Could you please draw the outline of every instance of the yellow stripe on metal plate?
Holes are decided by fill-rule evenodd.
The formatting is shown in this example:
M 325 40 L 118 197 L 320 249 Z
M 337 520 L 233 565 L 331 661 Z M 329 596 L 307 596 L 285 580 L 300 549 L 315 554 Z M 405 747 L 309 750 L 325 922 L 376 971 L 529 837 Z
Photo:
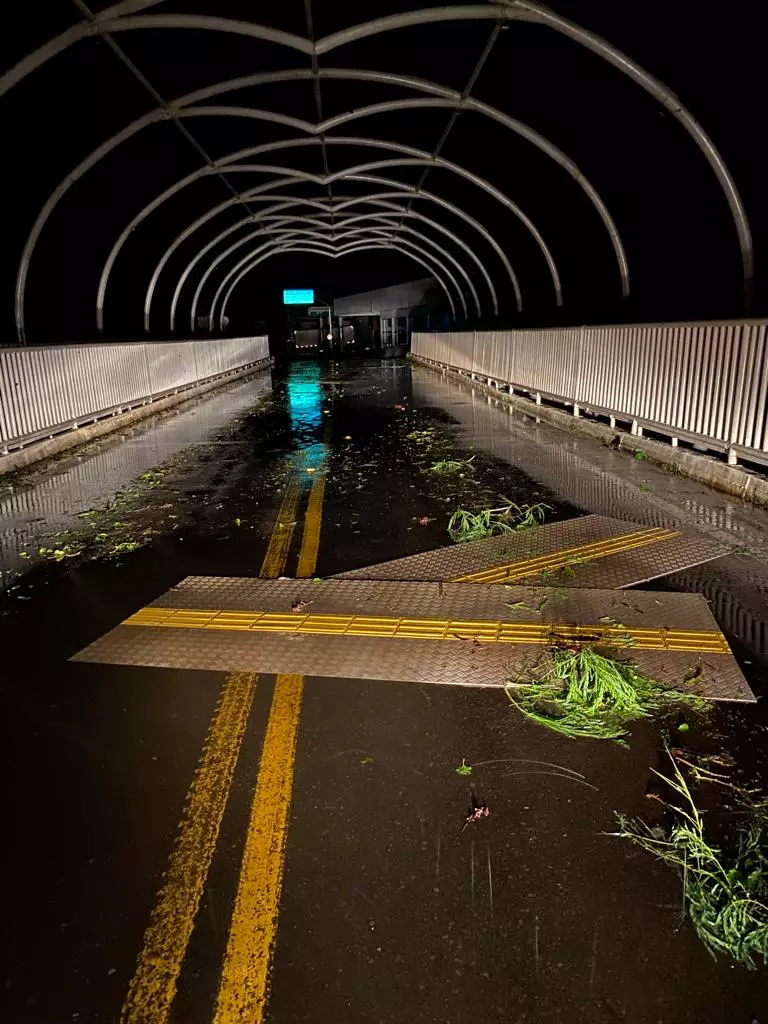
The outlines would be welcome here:
M 552 571 L 620 553 L 679 536 L 679 531 L 660 528 L 652 528 L 592 542 L 568 549 L 547 553 L 516 562 L 494 566 L 452 578 L 449 582 L 464 582 L 491 583 L 519 579 L 546 571 Z
M 731 649 L 720 631 L 681 630 L 672 628 L 637 628 L 496 620 L 404 618 L 347 614 L 311 614 L 250 611 L 197 610 L 155 607 L 149 607 L 137 612 L 122 623 L 126 626 L 163 627 L 183 629 L 245 630 L 255 632 L 282 632 L 292 634 L 312 634 L 444 640 L 470 640 L 481 643 L 535 644 L 546 645 L 555 642 L 600 642 L 614 646 L 630 646 L 638 649 L 683 650 L 729 654 Z

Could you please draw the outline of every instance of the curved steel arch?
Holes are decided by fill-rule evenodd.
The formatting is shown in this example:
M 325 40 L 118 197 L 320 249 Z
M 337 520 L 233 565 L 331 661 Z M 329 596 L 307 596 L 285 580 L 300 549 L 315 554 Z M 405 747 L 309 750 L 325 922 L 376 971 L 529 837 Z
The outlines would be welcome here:
M 394 248 L 394 241 L 419 253 L 427 263 L 436 265 L 456 289 L 462 308 L 464 319 L 468 319 L 468 311 L 463 292 L 451 271 L 438 257 L 408 239 L 393 238 L 391 234 L 386 232 L 377 232 L 371 228 L 361 228 L 356 231 L 351 230 L 340 235 L 338 239 L 355 234 L 384 234 Z M 209 317 L 209 324 L 215 320 L 215 308 L 219 298 L 227 284 L 242 266 L 251 259 L 255 251 L 262 251 L 263 245 L 256 250 L 249 252 L 225 274 L 211 302 Z M 306 235 L 334 242 L 337 240 L 325 224 L 326 232 L 319 232 L 301 228 L 288 228 L 275 232 L 276 238 L 268 241 L 264 245 L 271 245 L 280 240 L 280 236 L 292 237 Z M 379 239 L 364 238 L 356 241 L 370 241 Z M 437 272 L 433 271 L 437 277 Z
M 358 180 L 390 185 L 413 194 L 415 198 L 423 198 L 441 205 L 474 226 L 486 239 L 500 257 L 510 278 L 515 293 L 518 311 L 522 310 L 522 299 L 517 278 L 504 252 L 487 230 L 477 221 L 460 208 L 438 196 L 402 182 L 392 179 L 353 173 L 364 168 L 398 165 L 398 161 L 385 161 L 351 168 L 324 177 L 290 168 L 267 165 L 227 165 L 228 173 L 234 171 L 273 170 L 283 173 L 286 177 L 273 180 L 222 203 L 208 211 L 179 235 L 166 252 L 160 263 L 169 258 L 172 253 L 194 230 L 225 209 L 273 188 L 292 183 L 297 179 L 309 181 L 322 185 L 331 180 Z M 97 326 L 103 330 L 104 297 L 110 271 L 120 249 L 141 219 L 182 187 L 173 186 L 150 204 L 124 230 L 109 255 L 103 270 L 97 296 Z
M 277 238 L 270 240 L 248 253 L 225 274 L 212 300 L 209 315 L 209 325 L 214 322 L 216 306 L 221 295 L 229 282 L 246 263 L 257 253 L 271 245 L 280 244 L 282 236 L 289 238 L 307 235 L 322 240 L 316 243 L 333 245 L 337 241 L 330 232 L 318 232 L 305 229 L 294 228 L 276 232 Z M 461 303 L 464 319 L 469 316 L 463 293 L 456 279 L 451 272 L 437 257 L 406 239 L 393 239 L 387 234 L 389 247 L 406 246 L 409 253 L 412 248 L 422 256 L 424 265 L 432 267 L 431 271 L 438 280 L 441 275 L 434 269 L 435 264 L 454 287 Z M 357 242 L 379 241 L 379 238 L 361 238 L 345 244 L 351 245 Z M 346 235 L 369 231 L 373 234 L 372 230 L 363 228 L 357 232 L 349 231 Z M 298 242 L 303 240 L 299 237 Z
M 492 281 L 484 265 L 473 251 L 462 239 L 438 222 L 416 211 L 405 209 L 396 203 L 387 200 L 391 197 L 406 198 L 403 193 L 388 192 L 348 198 L 349 202 L 334 205 L 332 213 L 316 214 L 316 216 L 329 216 L 348 205 L 364 203 L 397 213 L 399 217 L 413 218 L 424 222 L 444 234 L 465 251 L 478 267 L 486 282 L 490 291 L 495 314 L 499 314 L 498 298 Z M 260 220 L 271 220 L 273 215 L 266 211 L 262 214 L 249 216 L 228 227 L 198 251 L 182 272 L 175 287 L 170 308 L 170 331 L 175 331 L 176 310 L 182 289 L 191 272 L 200 260 L 223 239 L 245 225 Z M 159 262 L 150 281 L 145 299 L 145 330 L 149 331 L 151 307 L 154 291 L 162 268 Z M 302 204 L 314 206 L 322 210 L 329 210 L 329 201 L 308 199 L 300 197 L 286 197 L 297 201 L 277 204 L 284 209 Z M 260 201 L 270 201 L 274 196 L 253 197 Z M 195 330 L 194 315 L 191 315 L 191 331 Z
M 558 272 L 553 258 L 539 231 L 527 215 L 507 196 L 488 182 L 457 164 L 439 157 L 435 158 L 425 151 L 393 142 L 364 138 L 344 137 L 305 138 L 282 140 L 242 150 L 216 161 L 213 165 L 200 168 L 171 186 L 140 210 L 121 233 L 105 261 L 97 294 L 97 327 L 103 330 L 103 310 L 105 293 L 112 267 L 124 243 L 139 224 L 163 203 L 188 185 L 210 174 L 220 172 L 264 172 L 293 173 L 292 168 L 256 164 L 240 165 L 231 162 L 249 155 L 309 145 L 326 145 L 330 144 L 379 149 L 406 154 L 407 158 L 363 164 L 328 175 L 319 176 L 311 175 L 306 178 L 324 186 L 338 179 L 344 174 L 391 166 L 439 166 L 454 173 L 482 189 L 505 206 L 518 217 L 535 239 L 547 263 L 555 290 L 557 306 L 562 305 L 562 292 Z
M 209 16 L 185 15 L 130 15 L 131 11 L 151 5 L 140 0 L 127 0 L 102 13 L 117 15 L 99 21 L 79 23 L 27 56 L 0 79 L 0 95 L 42 64 L 82 38 L 99 33 L 149 28 L 185 28 L 227 32 L 274 42 L 316 57 L 336 48 L 370 36 L 405 27 L 449 20 L 522 20 L 545 25 L 571 39 L 605 60 L 659 101 L 684 128 L 693 139 L 714 172 L 728 203 L 739 239 L 745 288 L 748 292 L 754 277 L 754 253 L 749 225 L 740 195 L 733 179 L 717 148 L 690 112 L 666 86 L 616 47 L 573 22 L 529 0 L 509 0 L 505 3 L 482 6 L 474 5 L 441 7 L 401 13 L 360 24 L 322 38 L 313 44 L 307 39 L 251 23 Z
M 462 276 L 473 301 L 478 319 L 483 316 L 479 296 L 472 280 L 465 268 L 449 251 L 421 232 L 399 222 L 384 214 L 369 213 L 353 216 L 332 225 L 332 236 L 340 238 L 347 234 L 359 233 L 364 230 L 370 231 L 374 234 L 390 238 L 394 241 L 408 242 L 408 240 L 400 238 L 400 233 L 404 232 L 414 236 L 435 249 L 443 259 L 448 260 Z M 340 230 L 350 224 L 373 220 L 377 223 L 367 227 L 337 234 Z M 327 229 L 328 225 L 319 218 L 306 218 L 304 222 L 317 224 Z M 459 293 L 466 319 L 468 316 L 467 307 L 461 287 L 459 285 Z M 437 258 L 430 253 L 430 257 L 437 262 Z M 383 229 L 394 229 L 394 235 L 389 231 Z M 328 212 L 326 218 L 334 215 Z
M 484 103 L 428 80 L 384 72 L 359 69 L 330 68 L 317 70 L 318 78 L 373 81 L 386 85 L 393 85 L 439 97 L 455 109 L 472 110 L 490 118 L 529 141 L 561 166 L 583 190 L 596 209 L 610 237 L 619 268 L 623 296 L 627 296 L 630 290 L 629 273 L 626 256 L 619 232 L 602 199 L 592 184 L 569 157 L 542 135 L 523 123 Z M 24 247 L 17 276 L 16 296 L 16 316 L 18 333 L 23 333 L 23 306 L 27 272 L 37 240 L 54 208 L 72 186 L 110 152 L 148 126 L 170 119 L 166 110 L 156 109 L 136 120 L 107 140 L 80 163 L 57 187 L 46 202 L 37 218 Z M 173 116 L 182 118 L 191 104 L 225 93 L 264 84 L 313 78 L 313 69 L 287 69 L 282 71 L 259 73 L 215 84 L 184 95 L 166 105 Z M 292 117 L 279 122 L 308 130 L 341 123 L 385 109 L 392 110 L 401 109 L 400 100 L 351 111 L 327 120 L 319 127 Z M 195 112 L 187 112 L 185 116 L 202 116 L 199 111 L 204 108 L 195 108 Z M 415 106 L 414 101 L 406 101 L 409 107 Z
M 409 194 L 413 199 L 430 201 L 444 208 L 469 224 L 486 240 L 499 257 L 510 279 L 515 294 L 518 313 L 522 311 L 522 297 L 517 277 L 502 248 L 486 228 L 462 209 L 442 198 L 404 182 L 375 175 L 350 175 L 348 179 L 370 183 L 398 190 L 393 196 Z M 240 197 L 227 200 L 210 209 L 180 233 L 167 249 L 157 266 L 155 273 L 159 273 L 175 250 L 198 229 L 218 214 L 237 204 L 243 199 L 250 202 L 262 196 L 266 201 L 279 197 L 266 195 L 272 189 L 295 183 L 296 178 L 302 176 L 304 172 L 299 172 L 290 177 L 275 180 L 242 193 Z M 340 204 L 340 208 L 368 198 L 362 195 Z M 310 205 L 319 201 L 295 196 L 296 202 L 304 202 Z M 488 274 L 481 266 L 495 299 L 495 293 Z
M 243 278 L 261 262 L 280 252 L 312 252 L 319 255 L 325 255 L 334 258 L 353 254 L 361 251 L 397 248 L 397 246 L 386 245 L 366 244 L 334 253 L 326 252 L 320 249 L 311 248 L 294 245 L 275 249 L 257 258 L 253 264 L 244 268 L 230 287 L 222 302 L 220 317 L 220 330 L 225 314 L 226 308 L 232 293 Z M 430 266 L 419 257 L 407 251 L 403 251 L 404 254 L 424 266 L 436 279 L 445 293 L 455 320 L 456 314 L 455 307 L 450 293 L 445 284 Z
M 193 297 L 190 312 L 190 325 L 193 332 L 197 317 L 197 307 L 202 291 L 210 276 L 219 264 L 238 248 L 272 230 L 265 228 L 261 228 L 243 236 L 218 255 L 209 265 L 199 281 Z M 400 229 L 414 235 L 422 241 L 431 245 L 439 252 L 441 257 L 452 263 L 461 274 L 466 282 L 474 301 L 478 317 L 482 316 L 480 301 L 473 283 L 463 266 L 446 250 L 427 236 L 411 228 L 404 227 Z M 303 217 L 294 212 L 291 216 L 282 217 L 265 215 L 262 220 L 275 220 L 274 227 L 286 226 L 299 221 L 303 224 L 310 224 L 327 229 L 319 237 L 327 237 L 328 225 L 316 217 Z M 361 214 L 333 226 L 334 237 L 345 237 L 344 233 L 337 236 L 336 232 L 350 224 L 366 220 L 374 220 L 394 229 L 398 229 L 398 223 L 390 219 L 386 214 Z M 465 319 L 468 314 L 462 291 L 449 272 L 437 258 L 432 256 L 436 263 L 455 284 L 464 310 Z M 294 233 L 318 234 L 312 232 L 293 229 Z M 364 230 L 373 231 L 378 225 L 374 225 Z M 415 246 L 423 255 L 429 255 L 419 248 Z M 213 309 L 209 317 L 212 323 Z M 387 232 L 386 237 L 392 237 L 391 233 Z M 284 232 L 278 231 L 273 233 L 278 235 Z M 333 215 L 326 212 L 325 216 Z

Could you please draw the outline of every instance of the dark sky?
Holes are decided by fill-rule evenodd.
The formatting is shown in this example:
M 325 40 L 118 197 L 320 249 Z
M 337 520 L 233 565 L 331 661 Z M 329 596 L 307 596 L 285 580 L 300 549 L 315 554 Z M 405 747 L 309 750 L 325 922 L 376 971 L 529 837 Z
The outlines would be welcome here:
M 541 132 L 569 156 L 598 191 L 618 227 L 629 261 L 632 295 L 622 300 L 617 265 L 605 227 L 577 182 L 529 142 L 475 111 L 458 114 L 440 155 L 478 175 L 515 202 L 533 221 L 553 253 L 562 281 L 564 306 L 557 310 L 547 265 L 531 234 L 503 204 L 475 185 L 442 168 L 430 168 L 423 188 L 461 209 L 490 230 L 518 274 L 525 311 L 518 315 L 509 278 L 498 255 L 473 227 L 442 206 L 420 199 L 410 208 L 436 220 L 474 250 L 494 282 L 501 310 L 496 318 L 481 270 L 458 244 L 424 222 L 402 220 L 445 247 L 464 268 L 477 289 L 483 312 L 467 325 L 514 326 L 739 316 L 743 313 L 741 255 L 728 206 L 711 168 L 684 129 L 659 103 L 600 58 L 544 26 L 513 22 L 500 31 L 470 94 Z M 713 139 L 738 186 L 752 228 L 757 266 L 754 314 L 768 313 L 764 241 L 768 227 L 761 143 L 765 94 L 759 4 L 735 3 L 716 19 L 698 2 L 556 0 L 551 9 L 610 41 L 670 87 Z M 95 338 L 96 295 L 101 268 L 116 238 L 140 208 L 204 163 L 248 147 L 305 136 L 298 128 L 250 118 L 203 116 L 182 120 L 188 138 L 168 119 L 151 125 L 111 152 L 70 189 L 50 215 L 30 263 L 25 309 L 30 341 Z M 3 344 L 14 344 L 14 282 L 25 240 L 48 195 L 99 144 L 156 106 L 149 93 L 105 40 L 94 35 L 61 52 L 2 96 L 6 175 L 0 296 Z M 165 102 L 219 81 L 281 69 L 311 69 L 311 56 L 257 39 L 199 30 L 156 28 L 112 33 L 112 41 Z M 144 295 L 153 270 L 172 239 L 207 210 L 281 175 L 252 171 L 200 178 L 163 204 L 132 233 L 114 265 L 106 296 L 104 337 L 130 337 L 142 334 Z M 363 252 L 336 259 L 301 253 L 274 255 L 242 280 L 230 301 L 231 333 L 246 334 L 276 312 L 282 287 L 311 286 L 322 299 L 425 276 L 425 267 L 394 250 Z M 361 68 L 406 74 L 464 91 L 495 27 L 492 20 L 401 28 L 320 55 L 319 68 Z M 169 305 L 179 275 L 198 250 L 226 228 L 286 196 L 328 199 L 328 187 L 300 180 L 274 190 L 272 202 L 234 203 L 203 226 L 173 254 L 158 281 L 151 327 L 154 336 L 167 334 Z M 447 108 L 424 107 L 376 114 L 329 130 L 329 135 L 389 140 L 433 153 L 453 113 Z M 143 11 L 148 16 L 183 13 L 251 21 L 307 37 L 305 0 L 266 5 L 246 0 L 167 0 Z M 17 4 L 15 25 L 0 42 L 0 69 L 4 70 L 84 17 L 70 0 Z M 264 109 L 316 123 L 315 83 L 308 78 L 228 92 L 204 103 Z M 377 82 L 320 79 L 318 89 L 325 119 L 369 104 L 424 95 Z M 424 3 L 382 0 L 355 6 L 312 0 L 312 31 L 317 39 L 363 20 L 428 6 Z M 323 147 L 313 145 L 268 152 L 249 161 L 323 174 Z M 330 172 L 398 154 L 329 143 L 325 151 Z M 260 238 L 222 260 L 201 294 L 205 313 L 224 275 Z M 190 301 L 206 263 L 201 260 L 181 294 L 177 332 L 188 334 Z M 339 180 L 330 187 L 333 201 L 396 188 Z M 368 172 L 416 186 L 425 168 L 397 166 Z M 260 225 L 239 226 L 210 252 L 208 260 Z M 357 204 L 346 213 L 392 212 Z M 313 216 L 312 208 L 300 206 L 292 214 Z

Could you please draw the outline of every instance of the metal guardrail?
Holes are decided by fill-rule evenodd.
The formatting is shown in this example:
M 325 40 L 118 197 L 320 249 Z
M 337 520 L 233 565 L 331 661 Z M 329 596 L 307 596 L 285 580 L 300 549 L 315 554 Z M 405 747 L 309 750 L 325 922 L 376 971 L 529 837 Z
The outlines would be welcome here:
M 269 360 L 267 337 L 244 338 L 190 341 L 107 343 L 0 349 L 0 455 L 33 442 L 133 408 Z
M 493 385 L 526 392 L 538 403 L 545 399 L 569 406 L 575 416 L 587 413 L 628 424 L 632 433 L 641 435 L 644 429 L 668 437 L 675 446 L 679 438 L 726 454 L 731 465 L 741 458 L 762 462 L 768 462 L 768 320 L 730 321 L 512 331 L 412 334 L 413 357 L 483 379 Z

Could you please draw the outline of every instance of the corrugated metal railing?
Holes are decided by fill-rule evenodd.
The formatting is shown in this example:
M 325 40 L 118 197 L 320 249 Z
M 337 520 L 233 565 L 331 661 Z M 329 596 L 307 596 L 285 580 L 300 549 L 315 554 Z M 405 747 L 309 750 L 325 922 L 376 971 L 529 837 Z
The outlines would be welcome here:
M 412 354 L 415 359 L 464 372 L 496 386 L 527 392 L 536 401 L 549 400 L 570 406 L 577 417 L 586 412 L 630 425 L 631 433 L 656 432 L 677 444 L 678 437 L 726 453 L 731 464 L 741 457 L 762 462 L 768 461 L 768 320 L 729 321 L 515 331 L 412 334 Z
M 265 337 L 194 341 L 108 343 L 0 349 L 0 454 L 50 436 L 158 399 L 269 360 L 268 341 Z

